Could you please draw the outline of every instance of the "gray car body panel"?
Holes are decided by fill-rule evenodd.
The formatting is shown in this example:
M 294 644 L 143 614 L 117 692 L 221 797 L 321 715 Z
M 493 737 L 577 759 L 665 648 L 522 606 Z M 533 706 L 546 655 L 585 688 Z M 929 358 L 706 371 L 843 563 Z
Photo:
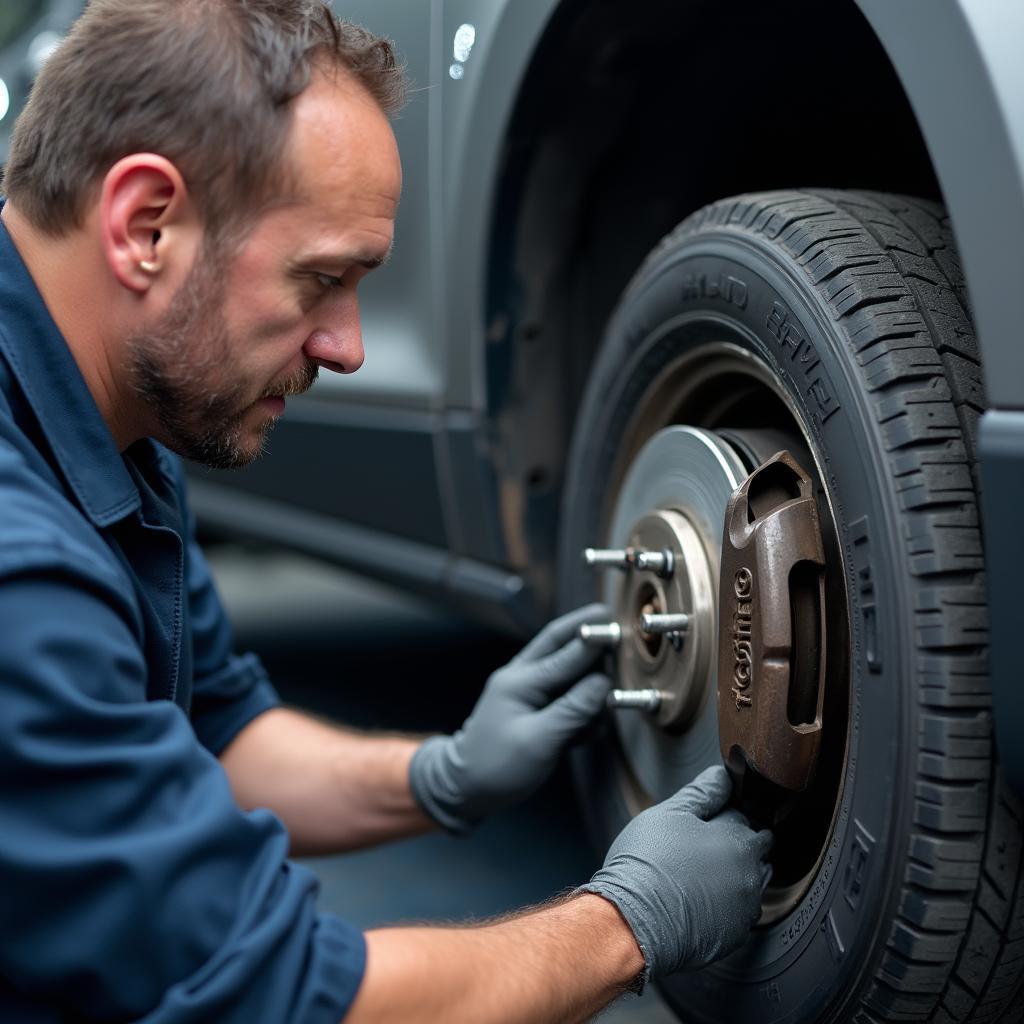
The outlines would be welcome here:
M 354 376 L 323 374 L 314 394 L 320 402 L 356 403 L 437 412 L 443 400 L 449 358 L 441 321 L 444 253 L 438 223 L 442 203 L 441 178 L 434 170 L 435 149 L 434 120 L 438 106 L 433 86 L 437 78 L 440 40 L 437 4 L 407 0 L 383 4 L 372 0 L 353 0 L 342 5 L 347 18 L 370 27 L 377 33 L 401 39 L 401 51 L 414 84 L 409 104 L 393 124 L 406 170 L 401 208 L 396 226 L 396 242 L 387 271 L 370 276 L 360 287 L 364 336 L 368 339 L 366 362 Z
M 450 57 L 455 34 L 461 24 L 474 24 L 477 40 L 461 81 L 451 80 L 446 61 L 439 86 L 443 108 L 443 165 L 447 254 L 445 292 L 448 310 L 450 366 L 446 395 L 449 405 L 482 412 L 485 407 L 485 289 L 496 189 L 505 134 L 534 50 L 557 4 L 547 0 L 448 0 L 443 4 L 445 53 Z
M 1021 690 L 1020 636 L 1024 625 L 1019 594 L 1024 555 L 1024 536 L 1020 513 L 1024 505 L 1024 411 L 992 410 L 983 417 L 980 433 L 981 471 L 985 504 L 984 517 L 991 638 L 991 675 L 996 736 L 1005 772 L 1019 793 L 1024 794 L 1024 699 Z

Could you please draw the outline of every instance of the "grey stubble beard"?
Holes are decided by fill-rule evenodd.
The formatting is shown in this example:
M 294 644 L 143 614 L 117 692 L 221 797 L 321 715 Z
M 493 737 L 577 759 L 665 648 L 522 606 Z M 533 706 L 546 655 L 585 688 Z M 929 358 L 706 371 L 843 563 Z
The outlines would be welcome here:
M 268 437 L 277 420 L 269 419 L 262 428 L 259 446 L 242 446 L 243 421 L 253 406 L 246 379 L 238 371 L 232 380 L 232 344 L 223 313 L 225 297 L 224 264 L 211 252 L 203 255 L 173 299 L 170 308 L 155 327 L 128 340 L 128 368 L 134 388 L 155 415 L 161 431 L 158 439 L 182 457 L 213 469 L 243 469 L 266 451 Z M 284 397 L 305 393 L 317 379 L 319 366 L 309 359 L 300 371 L 286 380 L 267 387 L 258 397 Z

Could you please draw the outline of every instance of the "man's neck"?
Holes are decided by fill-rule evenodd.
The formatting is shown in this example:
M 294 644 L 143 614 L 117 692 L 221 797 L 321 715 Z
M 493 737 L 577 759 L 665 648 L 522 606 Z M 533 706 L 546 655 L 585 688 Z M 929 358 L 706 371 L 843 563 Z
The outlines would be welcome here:
M 123 354 L 116 345 L 116 331 L 111 331 L 108 285 L 96 271 L 97 255 L 88 232 L 76 231 L 59 239 L 42 233 L 15 209 L 8 200 L 0 214 L 4 224 L 74 358 L 89 390 L 118 447 L 122 451 L 147 432 L 131 417 L 132 397 L 127 387 L 122 366 Z

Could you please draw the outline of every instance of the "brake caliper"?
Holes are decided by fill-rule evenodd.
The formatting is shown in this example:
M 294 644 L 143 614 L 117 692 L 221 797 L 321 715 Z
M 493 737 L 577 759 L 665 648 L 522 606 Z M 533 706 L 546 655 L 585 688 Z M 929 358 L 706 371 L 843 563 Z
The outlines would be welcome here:
M 814 778 L 821 738 L 825 675 L 824 551 L 812 480 L 789 453 L 783 450 L 756 469 L 733 494 L 726 509 L 719 589 L 719 735 L 723 758 L 734 775 L 741 778 L 748 768 L 788 791 L 804 791 Z

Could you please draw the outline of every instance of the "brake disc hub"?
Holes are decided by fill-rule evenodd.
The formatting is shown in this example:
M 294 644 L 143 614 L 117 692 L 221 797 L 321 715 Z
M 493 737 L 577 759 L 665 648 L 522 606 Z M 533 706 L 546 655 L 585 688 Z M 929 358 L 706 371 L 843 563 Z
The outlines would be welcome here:
M 748 472 L 732 445 L 706 430 L 672 425 L 652 437 L 632 461 L 621 488 L 606 538 L 615 549 L 592 552 L 591 564 L 604 568 L 603 599 L 613 612 L 619 635 L 615 649 L 618 684 L 624 691 L 660 695 L 660 700 L 624 702 L 614 720 L 624 758 L 636 786 L 624 794 L 636 810 L 649 800 L 665 799 L 719 758 L 717 693 L 717 582 L 722 525 L 729 498 Z M 642 615 L 688 615 L 686 630 L 656 634 L 641 627 Z M 638 555 L 667 553 L 672 554 L 672 573 L 667 575 L 663 559 L 641 559 Z
M 659 571 L 645 571 L 637 567 L 626 573 L 617 605 L 622 634 L 617 653 L 619 680 L 628 680 L 630 688 L 659 690 L 661 698 L 656 714 L 659 725 L 679 732 L 689 726 L 700 707 L 716 653 L 714 641 L 714 593 L 711 568 L 700 535 L 684 513 L 676 509 L 660 509 L 641 517 L 628 532 L 627 549 L 633 552 L 653 552 L 664 555 Z M 644 628 L 645 616 L 686 615 L 686 629 L 658 632 Z
M 605 627 L 584 627 L 591 641 L 613 645 L 620 688 L 610 697 L 626 758 L 644 792 L 661 799 L 720 756 L 738 778 L 749 770 L 790 794 L 805 790 L 814 777 L 822 731 L 825 635 L 823 546 L 811 479 L 788 452 L 778 452 L 749 474 L 733 446 L 721 437 L 695 428 L 671 427 L 654 436 L 637 455 L 624 482 L 610 533 L 616 548 L 587 551 L 587 563 L 608 570 L 604 596 L 616 619 Z

